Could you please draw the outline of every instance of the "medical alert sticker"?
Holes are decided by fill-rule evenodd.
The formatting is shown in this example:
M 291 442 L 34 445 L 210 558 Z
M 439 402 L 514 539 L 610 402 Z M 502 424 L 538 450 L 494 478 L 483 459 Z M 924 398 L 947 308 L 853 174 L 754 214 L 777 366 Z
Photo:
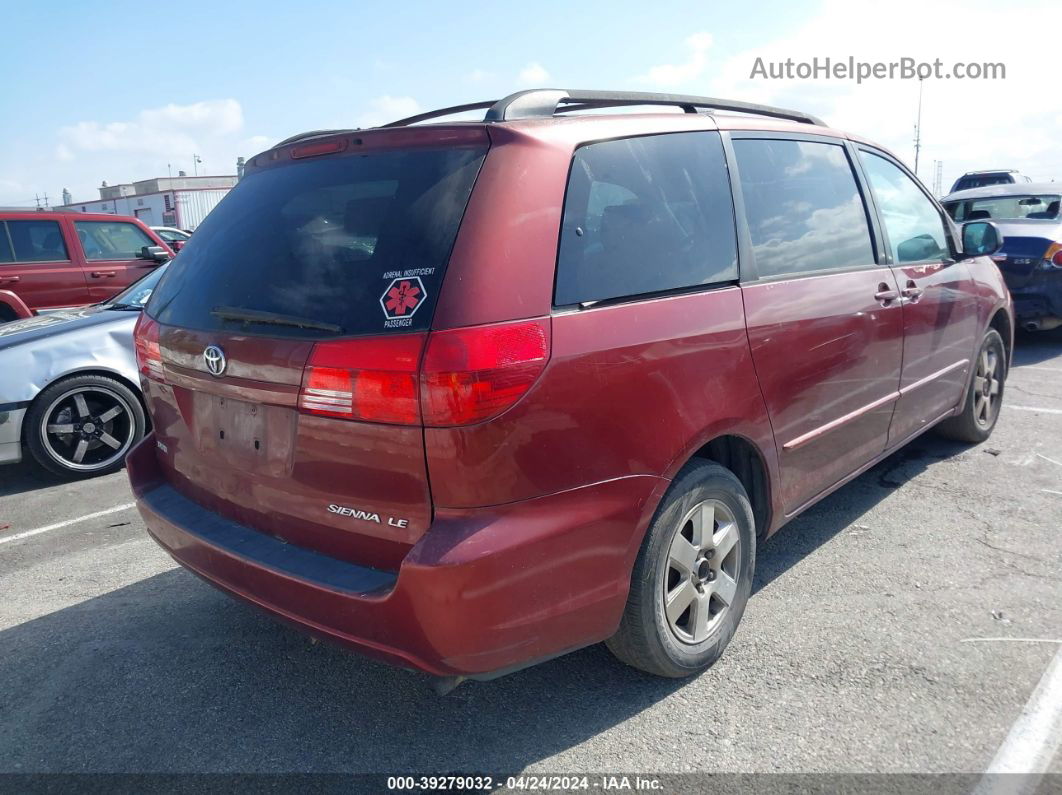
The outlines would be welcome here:
M 410 278 L 396 278 L 392 280 L 380 298 L 380 303 L 386 319 L 384 324 L 384 328 L 394 328 L 412 325 L 412 317 L 427 296 L 423 283 L 419 277 L 414 276 Z

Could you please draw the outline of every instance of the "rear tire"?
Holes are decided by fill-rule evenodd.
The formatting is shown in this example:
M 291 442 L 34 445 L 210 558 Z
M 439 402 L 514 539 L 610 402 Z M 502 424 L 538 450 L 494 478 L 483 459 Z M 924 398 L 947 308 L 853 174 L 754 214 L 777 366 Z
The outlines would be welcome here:
M 674 678 L 686 677 L 707 669 L 720 657 L 735 632 L 751 592 L 755 561 L 755 525 L 750 501 L 740 481 L 732 472 L 713 462 L 695 460 L 682 469 L 668 491 L 647 532 L 634 567 L 628 601 L 617 633 L 605 643 L 613 654 L 628 665 L 659 676 Z
M 961 414 L 947 419 L 937 426 L 938 433 L 947 438 L 970 443 L 981 443 L 989 438 L 997 422 L 1002 401 L 1006 376 L 1006 352 L 1002 338 L 996 330 L 990 329 L 986 334 L 973 364 L 974 374 L 971 380 Z
M 55 382 L 38 394 L 25 417 L 23 425 L 23 437 L 35 462 L 46 471 L 67 479 L 78 479 L 111 473 L 123 467 L 126 453 L 145 435 L 146 417 L 138 396 L 120 381 L 104 376 L 88 374 L 69 377 Z

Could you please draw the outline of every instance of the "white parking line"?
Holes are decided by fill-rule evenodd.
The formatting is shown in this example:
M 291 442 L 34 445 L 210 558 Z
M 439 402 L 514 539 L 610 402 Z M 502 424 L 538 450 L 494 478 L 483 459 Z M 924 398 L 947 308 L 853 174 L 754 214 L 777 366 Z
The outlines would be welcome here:
M 1005 408 L 1041 413 L 1056 414 L 1062 414 L 1062 409 L 1035 407 L 1033 407 L 1004 403 Z
M 1062 648 L 1054 656 L 1018 718 L 974 791 L 977 795 L 999 792 L 1018 793 L 1031 793 L 1035 791 L 1043 774 L 1048 771 L 1055 753 L 1062 742 Z M 1004 774 L 1020 774 L 1024 777 L 1018 781 L 1005 779 Z
M 0 536 L 0 544 L 10 543 L 50 531 L 133 508 L 136 503 L 127 503 L 80 517 L 25 531 L 8 536 Z

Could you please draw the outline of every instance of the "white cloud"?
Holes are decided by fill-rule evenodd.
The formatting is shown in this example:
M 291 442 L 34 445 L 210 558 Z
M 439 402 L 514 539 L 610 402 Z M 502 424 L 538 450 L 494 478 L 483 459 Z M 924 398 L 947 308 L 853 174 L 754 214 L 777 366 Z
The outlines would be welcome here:
M 239 146 L 241 153 L 245 153 L 243 157 L 250 157 L 272 147 L 278 141 L 268 136 L 260 135 L 254 135 L 240 141 Z
M 56 155 L 64 159 L 75 159 L 78 153 L 106 151 L 171 155 L 195 152 L 200 141 L 213 137 L 227 135 L 241 131 L 243 124 L 242 108 L 236 100 L 226 99 L 200 102 L 189 105 L 170 104 L 163 107 L 141 111 L 134 120 L 110 122 L 83 121 L 59 130 L 60 146 Z
M 493 78 L 492 74 L 484 70 L 476 68 L 465 76 L 466 81 L 473 83 L 481 83 Z
M 678 64 L 664 64 L 653 66 L 644 74 L 635 79 L 639 82 L 660 87 L 671 87 L 684 85 L 700 77 L 707 66 L 707 54 L 713 43 L 711 34 L 704 32 L 697 32 L 686 38 L 684 43 L 689 55 L 685 62 Z
M 372 99 L 369 103 L 369 109 L 357 118 L 356 125 L 362 128 L 378 126 L 417 114 L 421 111 L 421 106 L 414 98 L 407 96 L 396 96 L 384 95 Z
M 245 134 L 243 113 L 240 103 L 234 99 L 216 99 L 182 105 L 170 104 L 144 109 L 118 120 L 83 120 L 57 128 L 54 138 L 42 136 L 36 147 L 8 153 L 0 163 L 5 179 L 0 180 L 0 204 L 24 204 L 35 192 L 57 198 L 63 188 L 69 188 L 77 201 L 98 199 L 97 186 L 105 180 L 112 184 L 135 181 L 184 171 L 194 174 L 193 153 L 202 158 L 198 168 L 200 174 L 234 174 L 237 156 L 249 157 L 269 147 L 278 137 Z
M 524 67 L 518 74 L 518 81 L 521 85 L 528 86 L 540 86 L 545 84 L 550 78 L 549 72 L 538 62 L 531 62 Z

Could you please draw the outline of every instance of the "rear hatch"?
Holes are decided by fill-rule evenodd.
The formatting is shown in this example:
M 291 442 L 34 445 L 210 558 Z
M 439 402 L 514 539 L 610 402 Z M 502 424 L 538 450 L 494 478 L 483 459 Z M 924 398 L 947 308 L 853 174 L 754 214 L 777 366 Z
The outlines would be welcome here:
M 145 369 L 160 461 L 173 487 L 206 508 L 294 544 L 365 565 L 394 569 L 431 522 L 432 512 L 417 394 L 418 366 L 450 253 L 489 141 L 483 128 L 400 129 L 312 139 L 258 155 L 242 180 L 196 231 L 155 293 L 138 332 L 138 353 L 159 358 Z

